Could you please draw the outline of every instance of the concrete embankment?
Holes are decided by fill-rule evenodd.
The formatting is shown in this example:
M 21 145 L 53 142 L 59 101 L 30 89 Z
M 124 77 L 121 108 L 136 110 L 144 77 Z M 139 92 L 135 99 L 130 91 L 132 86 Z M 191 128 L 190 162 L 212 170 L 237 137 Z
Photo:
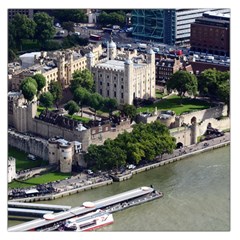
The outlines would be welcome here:
M 67 196 L 78 193 L 88 190 L 96 188 L 103 186 L 112 184 L 113 182 L 112 178 L 111 180 L 108 180 L 97 183 L 92 184 L 83 186 L 83 187 L 76 188 L 53 194 L 44 195 L 40 196 L 36 196 L 27 198 L 23 198 L 10 200 L 8 201 L 26 202 L 29 202 L 44 201 L 52 200 L 66 196 Z
M 112 176 L 113 180 L 116 181 L 124 181 L 129 179 L 132 178 L 133 175 L 136 174 L 158 167 L 171 163 L 177 161 L 184 159 L 191 156 L 215 149 L 220 148 L 225 146 L 230 145 L 230 141 L 226 141 L 212 146 L 207 147 L 184 154 L 168 159 L 160 161 L 156 163 L 145 166 L 133 170 L 132 169 L 130 173 L 120 175 L 116 175 Z

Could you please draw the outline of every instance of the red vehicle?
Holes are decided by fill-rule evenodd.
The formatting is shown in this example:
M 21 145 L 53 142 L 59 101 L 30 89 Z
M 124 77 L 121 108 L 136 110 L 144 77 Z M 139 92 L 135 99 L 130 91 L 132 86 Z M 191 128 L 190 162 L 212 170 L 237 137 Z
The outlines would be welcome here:
M 101 36 L 99 35 L 91 34 L 89 38 L 89 40 L 97 41 L 101 40 Z
M 181 49 L 177 50 L 170 50 L 169 53 L 179 55 L 177 56 L 181 56 L 183 54 Z

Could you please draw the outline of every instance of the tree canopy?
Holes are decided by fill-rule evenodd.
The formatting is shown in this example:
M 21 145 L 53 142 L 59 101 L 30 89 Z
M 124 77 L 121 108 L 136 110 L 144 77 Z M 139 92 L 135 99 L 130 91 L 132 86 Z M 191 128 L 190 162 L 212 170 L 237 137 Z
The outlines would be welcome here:
M 41 74 L 35 74 L 32 78 L 36 80 L 37 86 L 37 90 L 39 94 L 40 92 L 46 85 L 46 78 Z
M 86 89 L 91 92 L 94 90 L 94 82 L 92 73 L 87 69 L 82 70 L 84 71 L 78 70 L 74 71 L 73 76 L 72 75 L 73 80 L 71 81 L 71 85 L 70 87 L 72 91 L 73 92 L 74 92 L 76 88 L 81 87 Z
M 136 117 L 137 113 L 137 110 L 135 106 L 134 105 L 124 104 L 123 109 L 124 110 L 122 110 L 124 114 L 130 118 L 132 120 Z
M 22 81 L 22 82 L 20 86 L 20 88 L 24 96 L 24 98 L 28 100 L 28 101 L 32 101 L 34 98 L 34 97 L 37 93 L 37 84 L 35 80 L 36 79 L 34 79 L 30 77 L 26 78 Z
M 116 25 L 124 26 L 125 24 L 125 20 L 126 14 L 122 11 L 117 11 L 106 13 L 108 12 L 104 11 L 99 15 L 98 20 L 98 22 L 103 25 L 109 25 L 107 24 Z
M 77 23 L 83 23 L 87 22 L 87 16 L 84 11 L 83 9 L 61 9 L 57 10 L 54 10 L 50 11 L 51 15 L 55 17 L 58 21 L 62 23 L 62 22 L 66 22 L 71 21 Z
M 21 48 L 23 39 L 31 39 L 33 38 L 35 33 L 36 23 L 31 19 L 26 16 L 27 15 L 21 14 L 16 14 L 9 24 L 8 30 L 9 36 L 9 47 L 12 49 L 16 47 L 18 47 L 20 50 Z
M 64 106 L 65 111 L 66 110 L 67 110 L 69 115 L 73 115 L 75 113 L 79 111 L 79 107 L 77 103 L 75 101 L 71 100 Z
M 43 47 L 44 45 L 47 41 L 48 40 L 53 38 L 55 33 L 55 29 L 53 23 L 53 17 L 50 17 L 47 13 L 43 12 L 39 12 L 39 13 L 34 14 L 34 20 L 36 24 L 35 35 L 35 37 Z
M 59 102 L 62 98 L 62 87 L 61 83 L 60 83 L 57 81 L 53 81 L 50 83 L 49 90 L 51 93 L 53 97 L 53 100 L 56 106 L 58 107 L 58 104 Z
M 49 92 L 44 92 L 46 93 L 42 93 L 40 96 L 39 100 L 42 106 L 46 107 L 44 108 L 49 108 L 53 106 L 53 97 L 51 93 Z
M 198 82 L 196 76 L 186 71 L 178 71 L 174 73 L 167 82 L 167 89 L 170 90 L 177 90 L 180 97 L 182 98 L 187 93 L 190 95 L 194 95 L 194 97 L 197 93 L 198 86 Z
M 103 145 L 99 146 L 94 145 L 90 145 L 88 149 L 88 153 L 85 155 L 85 159 L 90 167 L 106 170 L 114 168 L 118 169 L 120 167 L 130 163 L 135 164 L 139 164 L 143 160 L 148 162 L 154 160 L 156 156 L 162 155 L 164 153 L 171 153 L 176 146 L 176 139 L 170 135 L 170 133 L 167 127 L 158 121 L 153 122 L 155 123 L 145 124 L 141 123 L 136 125 L 131 133 L 126 132 L 119 134 L 117 138 L 113 140 L 106 140 Z
M 74 32 L 75 31 L 74 28 L 74 23 L 71 21 L 67 21 L 69 22 L 63 22 L 62 24 L 62 28 L 67 30 L 68 32 L 69 35 L 69 32 Z
M 222 72 L 215 69 L 208 69 L 204 71 L 203 71 L 198 78 L 200 95 L 211 97 L 209 98 L 213 100 L 218 100 L 222 101 L 228 105 L 228 115 L 230 111 L 230 72 L 228 71 Z

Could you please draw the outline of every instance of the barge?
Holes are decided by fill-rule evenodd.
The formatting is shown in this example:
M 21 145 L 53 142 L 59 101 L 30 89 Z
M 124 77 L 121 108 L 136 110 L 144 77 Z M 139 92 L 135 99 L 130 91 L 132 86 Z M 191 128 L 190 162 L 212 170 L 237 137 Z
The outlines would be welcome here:
M 159 198 L 163 196 L 162 192 L 157 191 L 152 187 L 141 187 L 128 191 L 115 195 L 93 202 L 87 202 L 83 203 L 80 207 L 74 207 L 69 210 L 62 212 L 51 214 L 51 218 L 45 218 L 43 215 L 43 218 L 36 219 L 32 221 L 21 224 L 8 228 L 8 231 L 12 232 L 19 231 L 53 231 L 58 228 L 65 224 L 66 220 L 75 217 L 80 217 L 85 215 L 88 213 L 93 212 L 100 209 L 108 213 L 112 213 L 118 211 L 150 201 Z

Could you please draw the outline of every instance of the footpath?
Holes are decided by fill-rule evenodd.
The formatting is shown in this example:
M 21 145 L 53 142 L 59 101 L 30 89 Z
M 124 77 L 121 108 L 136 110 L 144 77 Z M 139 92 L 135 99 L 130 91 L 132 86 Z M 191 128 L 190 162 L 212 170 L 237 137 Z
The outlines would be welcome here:
M 46 200 L 51 200 L 70 195 L 95 188 L 111 184 L 115 181 L 122 181 L 130 179 L 134 175 L 139 173 L 145 171 L 184 159 L 197 154 L 230 145 L 230 133 L 225 133 L 225 135 L 220 137 L 205 141 L 189 146 L 174 150 L 172 154 L 164 154 L 156 158 L 151 164 L 147 164 L 138 166 L 134 169 L 130 170 L 126 170 L 120 173 L 116 172 L 112 172 L 109 174 L 104 172 L 97 174 L 92 175 L 86 174 L 81 173 L 75 176 L 73 176 L 64 180 L 50 183 L 52 191 L 50 193 L 38 195 L 33 195 L 22 197 L 19 195 L 12 195 L 12 191 L 18 192 L 19 191 L 26 191 L 26 189 L 20 189 L 10 190 L 8 194 L 12 196 L 10 201 L 29 202 L 41 201 Z

